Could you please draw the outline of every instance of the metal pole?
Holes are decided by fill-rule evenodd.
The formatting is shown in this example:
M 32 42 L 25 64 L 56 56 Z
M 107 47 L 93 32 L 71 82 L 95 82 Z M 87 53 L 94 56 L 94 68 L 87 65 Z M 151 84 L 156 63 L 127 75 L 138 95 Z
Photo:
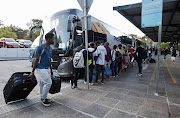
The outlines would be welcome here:
M 89 90 L 89 71 L 88 58 L 88 38 L 87 25 L 87 0 L 84 0 L 84 17 L 85 31 L 85 45 L 87 53 L 87 57 L 86 66 L 86 77 L 88 88 Z
M 158 96 L 158 85 L 159 75 L 160 71 L 159 73 L 160 69 L 160 61 L 161 47 L 161 36 L 162 30 L 162 26 L 163 25 L 159 26 L 158 37 L 158 51 L 157 62 L 157 66 L 156 79 L 156 91 L 155 95 Z

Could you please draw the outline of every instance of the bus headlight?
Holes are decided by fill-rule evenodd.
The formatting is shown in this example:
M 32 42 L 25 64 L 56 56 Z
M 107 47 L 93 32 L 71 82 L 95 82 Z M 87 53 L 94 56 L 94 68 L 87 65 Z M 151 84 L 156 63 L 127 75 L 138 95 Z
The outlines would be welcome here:
M 64 62 L 69 60 L 73 57 L 63 57 L 62 60 L 62 62 Z

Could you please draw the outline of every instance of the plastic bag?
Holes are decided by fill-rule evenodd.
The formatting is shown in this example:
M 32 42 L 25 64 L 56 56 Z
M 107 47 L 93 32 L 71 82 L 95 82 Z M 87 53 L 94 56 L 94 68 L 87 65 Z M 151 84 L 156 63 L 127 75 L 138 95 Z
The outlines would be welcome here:
M 96 78 L 96 74 L 93 74 L 92 77 L 93 80 L 97 79 Z
M 109 66 L 107 66 L 105 70 L 105 76 L 110 76 L 111 75 L 111 71 Z

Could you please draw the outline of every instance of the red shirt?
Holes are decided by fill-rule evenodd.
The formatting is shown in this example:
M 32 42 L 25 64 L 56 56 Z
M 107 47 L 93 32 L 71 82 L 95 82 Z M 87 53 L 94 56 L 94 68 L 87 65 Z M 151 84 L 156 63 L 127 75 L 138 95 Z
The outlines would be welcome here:
M 130 49 L 129 51 L 131 56 L 133 56 L 133 52 L 135 52 L 135 50 L 134 49 Z

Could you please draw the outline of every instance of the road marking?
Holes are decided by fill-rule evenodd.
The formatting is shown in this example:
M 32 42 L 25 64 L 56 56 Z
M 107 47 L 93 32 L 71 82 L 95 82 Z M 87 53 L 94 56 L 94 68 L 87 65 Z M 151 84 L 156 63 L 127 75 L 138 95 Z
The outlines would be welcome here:
M 164 59 L 163 59 L 169 73 L 172 79 L 173 83 L 177 83 L 170 70 L 167 64 Z
M 155 67 L 152 77 L 153 82 L 155 79 L 156 70 L 157 66 L 157 61 Z
M 180 66 L 178 65 L 169 58 L 170 61 L 178 68 L 180 68 Z

